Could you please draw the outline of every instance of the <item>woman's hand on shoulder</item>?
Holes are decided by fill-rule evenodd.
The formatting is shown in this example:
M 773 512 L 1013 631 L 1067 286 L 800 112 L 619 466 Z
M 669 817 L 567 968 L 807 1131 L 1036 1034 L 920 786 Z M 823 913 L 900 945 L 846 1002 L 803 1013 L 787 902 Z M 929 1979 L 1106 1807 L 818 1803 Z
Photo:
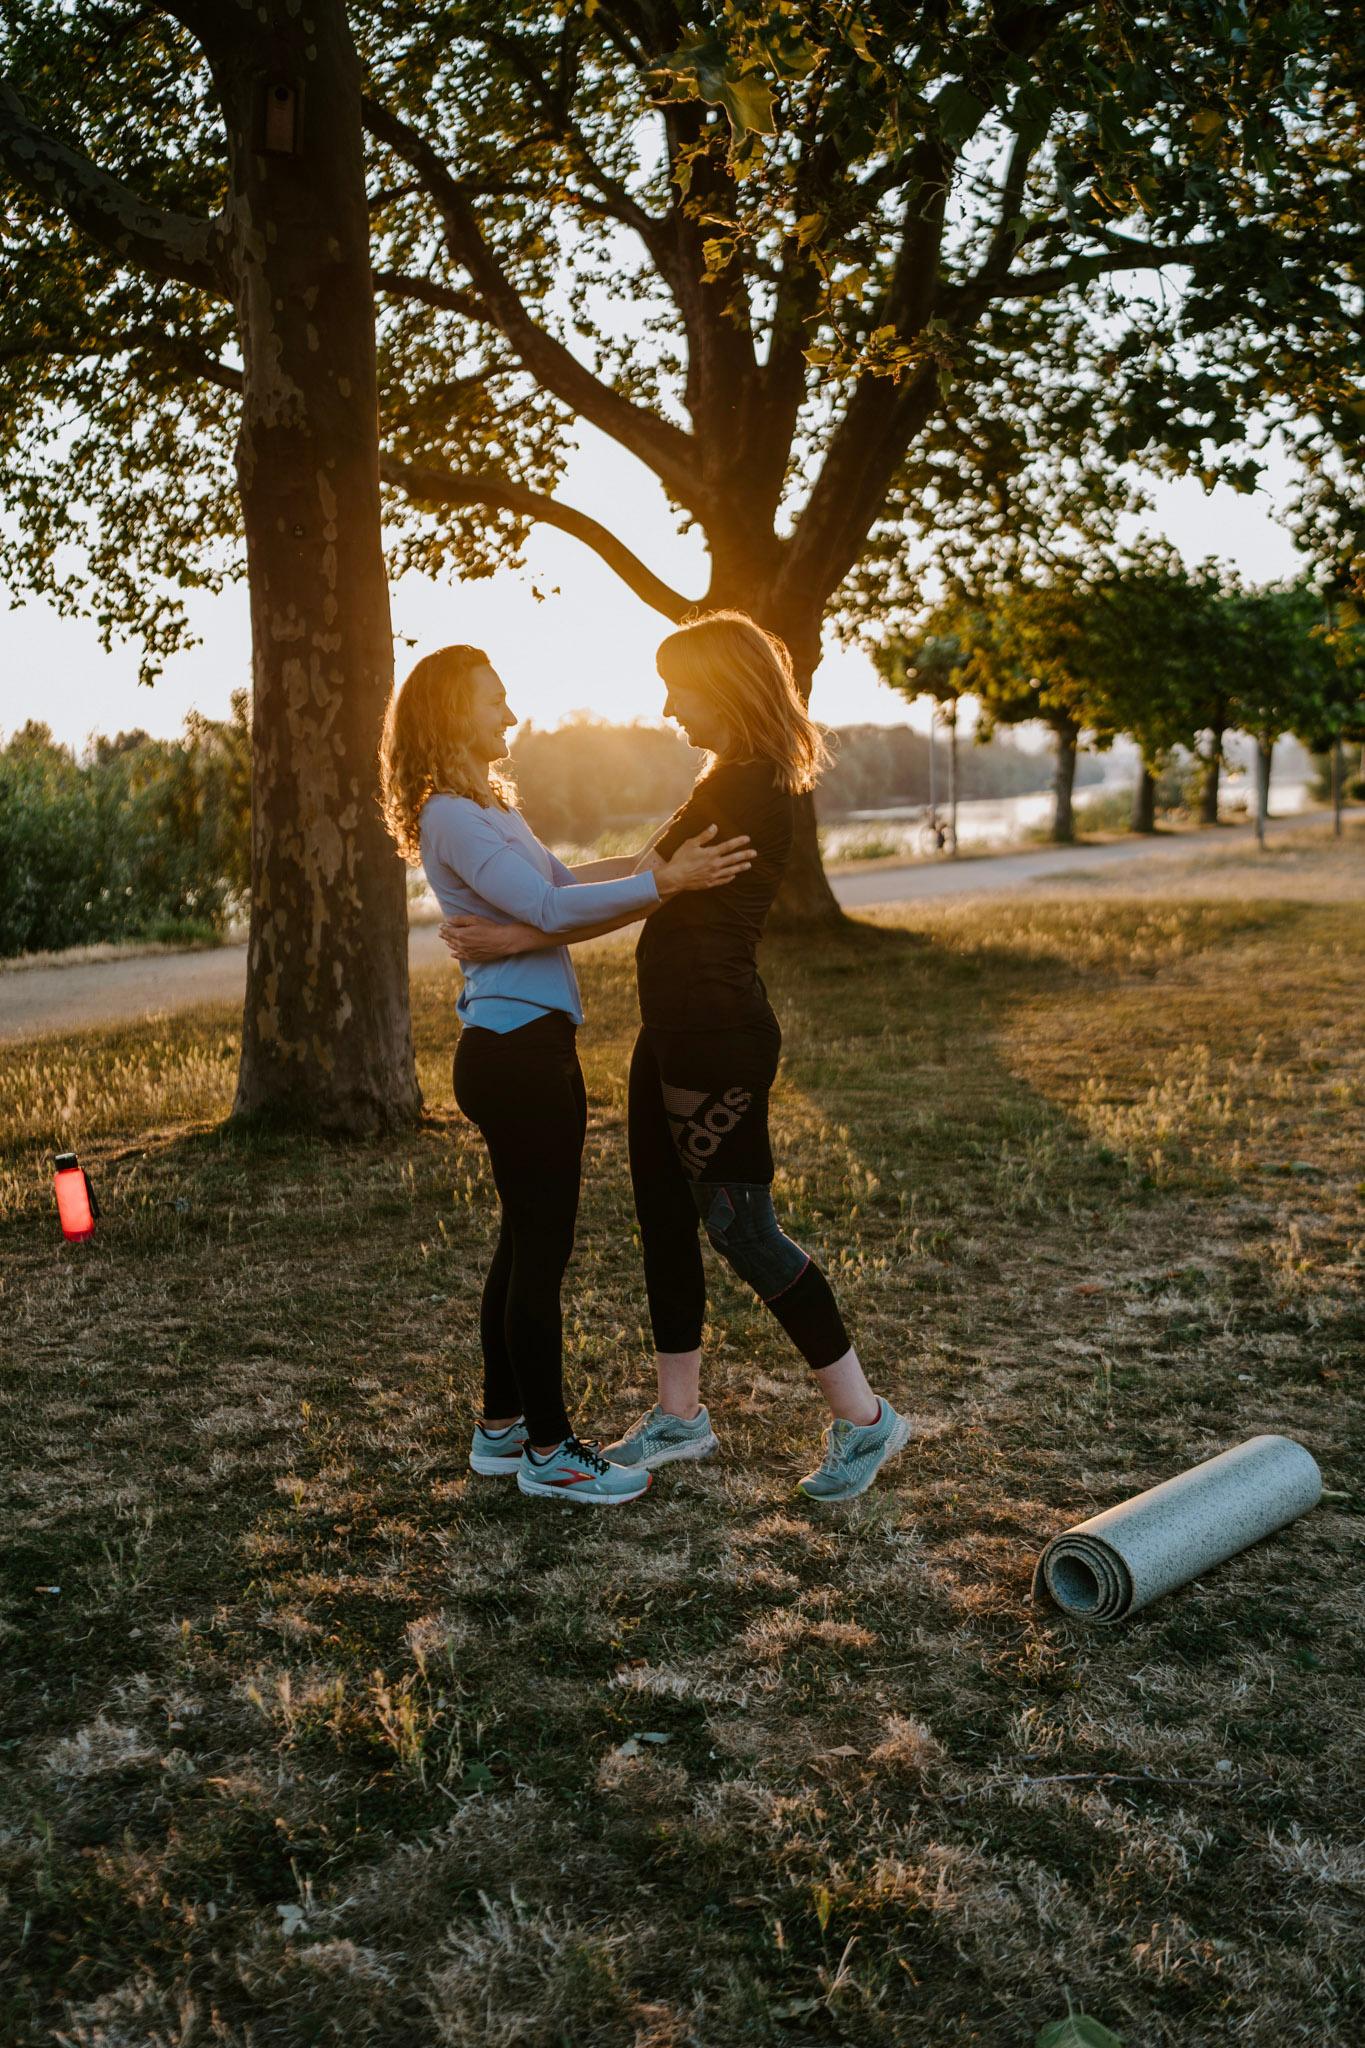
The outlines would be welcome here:
M 682 891 L 708 889 L 726 885 L 749 868 L 756 857 L 749 835 L 743 834 L 721 841 L 713 840 L 718 827 L 712 824 L 680 845 L 670 860 L 656 870 L 656 885 L 662 899 Z

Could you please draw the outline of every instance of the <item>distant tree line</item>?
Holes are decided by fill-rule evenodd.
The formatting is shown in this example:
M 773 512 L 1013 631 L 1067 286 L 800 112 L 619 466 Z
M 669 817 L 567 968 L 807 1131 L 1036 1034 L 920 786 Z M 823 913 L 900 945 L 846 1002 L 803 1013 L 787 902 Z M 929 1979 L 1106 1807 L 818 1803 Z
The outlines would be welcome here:
M 217 722 L 192 714 L 180 739 L 161 741 L 139 730 L 94 740 L 81 757 L 54 740 L 48 726 L 30 722 L 14 734 L 0 754 L 0 956 L 138 937 L 171 940 L 211 936 L 221 929 L 231 909 L 245 900 L 249 886 L 251 742 L 248 695 L 236 692 L 228 719 Z
M 1199 758 L 1201 821 L 1215 825 L 1226 733 L 1241 730 L 1256 746 L 1257 833 L 1264 833 L 1273 747 L 1283 734 L 1336 761 L 1334 794 L 1343 795 L 1346 749 L 1365 743 L 1365 634 L 1356 603 L 1305 582 L 1252 588 L 1224 564 L 1209 560 L 1190 570 L 1175 552 L 1151 544 L 1125 559 L 1102 555 L 1056 563 L 1046 574 L 1004 576 L 975 586 L 960 581 L 913 632 L 885 637 L 874 656 L 885 680 L 912 700 L 927 694 L 948 712 L 968 695 L 978 707 L 982 731 L 1040 719 L 1052 730 L 1055 746 L 1053 838 L 1064 843 L 1074 837 L 1072 793 L 1080 744 L 1106 748 L 1123 735 L 1135 742 L 1140 758 L 1131 819 L 1134 831 L 1153 831 L 1158 779 L 1181 750 Z
M 211 937 L 248 904 L 250 881 L 250 707 L 244 690 L 223 722 L 192 715 L 181 739 L 159 740 L 140 730 L 94 739 L 80 757 L 38 722 L 25 725 L 0 752 L 0 867 L 7 881 L 0 907 L 0 955 L 125 939 Z M 524 813 L 535 832 L 550 844 L 587 845 L 612 825 L 639 824 L 642 834 L 683 802 L 705 758 L 670 727 L 607 723 L 581 714 L 552 730 L 528 724 L 517 736 L 510 758 Z M 929 792 L 929 739 L 911 728 L 864 725 L 826 730 L 834 759 L 817 793 L 820 819 L 843 818 L 849 811 L 926 802 Z M 963 796 L 1004 796 L 1043 788 L 1049 771 L 1044 757 L 1004 740 L 964 749 L 959 784 Z M 943 787 L 944 749 L 935 764 Z
M 535 832 L 550 844 L 587 845 L 612 824 L 661 821 L 685 798 L 705 757 L 671 729 L 640 724 L 614 725 L 582 715 L 550 731 L 528 726 L 514 741 L 511 758 L 523 812 Z M 850 811 L 927 803 L 930 791 L 930 741 L 908 725 L 888 728 L 869 724 L 824 729 L 832 759 L 816 790 L 816 812 L 821 822 L 846 817 Z M 1006 739 L 962 750 L 958 787 L 963 797 L 1000 797 L 1045 788 L 1051 771 L 1044 757 Z M 946 749 L 940 742 L 935 763 L 940 790 L 946 782 Z M 1100 765 L 1087 762 L 1079 773 L 1082 782 L 1102 777 Z

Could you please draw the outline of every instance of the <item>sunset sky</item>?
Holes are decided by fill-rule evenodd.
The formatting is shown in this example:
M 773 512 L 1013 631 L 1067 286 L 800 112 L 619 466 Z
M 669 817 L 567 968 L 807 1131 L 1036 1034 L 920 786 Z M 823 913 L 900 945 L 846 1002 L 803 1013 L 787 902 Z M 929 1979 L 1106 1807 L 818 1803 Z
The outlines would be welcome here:
M 399 678 L 418 656 L 450 640 L 484 645 L 503 677 L 514 713 L 544 727 L 581 708 L 612 721 L 659 720 L 663 698 L 652 655 L 668 623 L 643 605 L 582 544 L 542 526 L 531 535 L 526 568 L 458 589 L 410 576 L 393 587 L 394 631 L 416 643 L 395 647 Z M 220 716 L 233 688 L 250 682 L 246 590 L 240 586 L 221 597 L 195 600 L 191 613 L 204 644 L 172 662 L 153 690 L 139 687 L 131 647 L 106 656 L 88 622 L 63 620 L 45 604 L 0 612 L 0 737 L 32 718 L 45 720 L 60 740 L 79 746 L 90 733 L 141 727 L 161 737 L 178 733 L 189 708 Z M 631 458 L 587 428 L 563 485 L 564 500 L 609 521 L 673 586 L 701 595 L 705 556 L 698 537 L 678 538 L 657 485 Z M 1192 562 L 1211 552 L 1231 559 L 1251 578 L 1263 580 L 1294 572 L 1297 558 L 1265 495 L 1250 500 L 1222 487 L 1209 499 L 1194 482 L 1156 486 L 1155 529 L 1169 535 Z M 927 724 L 927 708 L 914 709 L 879 683 L 868 659 L 827 642 L 828 651 L 813 691 L 813 713 L 825 723 Z M 547 594 L 537 603 L 532 585 Z

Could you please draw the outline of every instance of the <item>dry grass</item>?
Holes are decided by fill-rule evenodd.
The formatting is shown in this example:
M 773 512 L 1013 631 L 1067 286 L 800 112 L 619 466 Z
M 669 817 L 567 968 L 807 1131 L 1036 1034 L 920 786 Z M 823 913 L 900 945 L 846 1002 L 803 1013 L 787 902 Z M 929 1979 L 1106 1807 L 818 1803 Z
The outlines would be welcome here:
M 1300 826 L 1291 821 L 1274 821 L 1263 851 L 1245 833 L 1228 842 L 1218 834 L 1196 829 L 1180 831 L 1181 850 L 1169 852 L 1169 835 L 1162 833 L 1163 851 L 1145 859 L 1140 853 L 1117 868 L 1094 870 L 1077 869 L 1056 878 L 1055 886 L 1061 893 L 1126 898 L 1157 893 L 1167 900 L 1361 902 L 1365 895 L 1365 827 L 1356 814 L 1348 818 L 1341 838 L 1333 838 L 1329 820 L 1319 813 L 1314 823 Z
M 776 1120 L 784 1212 L 833 1274 L 873 1375 L 920 1420 L 922 1440 L 860 1503 L 822 1512 L 791 1496 L 821 1417 L 777 1326 L 716 1271 L 708 1379 L 724 1457 L 663 1474 L 646 1504 L 611 1518 L 543 1508 L 463 1467 L 490 1193 L 478 1144 L 449 1102 L 449 981 L 432 975 L 414 991 L 429 1121 L 407 1140 L 354 1150 L 228 1138 L 233 1019 L 224 1012 L 5 1053 L 0 1108 L 5 1421 L 11 1445 L 0 1847 L 7 2042 L 112 2048 L 319 2043 L 604 2048 L 1025 2043 L 1072 1998 L 1138 2048 L 1352 2044 L 1363 2036 L 1360 1663 L 1361 1043 L 1361 906 L 1149 898 L 881 912 L 814 956 L 771 948 L 764 967 L 787 1030 Z M 1260 1428 L 1300 1436 L 1346 1498 L 1101 1639 L 1029 1609 L 1031 1559 L 1052 1530 Z M 584 960 L 590 1167 L 568 1301 L 569 1374 L 584 1427 L 610 1433 L 646 1398 L 648 1351 L 623 1147 L 629 956 L 614 948 Z M 55 1243 L 47 1155 L 74 1142 L 92 1165 L 108 1216 L 86 1251 Z

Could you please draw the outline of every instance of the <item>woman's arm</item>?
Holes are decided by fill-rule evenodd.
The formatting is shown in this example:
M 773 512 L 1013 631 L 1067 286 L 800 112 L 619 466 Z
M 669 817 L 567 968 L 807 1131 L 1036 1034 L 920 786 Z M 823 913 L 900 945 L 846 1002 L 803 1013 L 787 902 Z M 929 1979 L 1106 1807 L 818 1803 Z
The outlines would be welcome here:
M 562 881 L 570 877 L 575 884 L 620 880 L 637 873 L 634 855 L 625 855 L 564 868 L 562 873 L 556 878 Z
M 629 914 L 632 919 L 685 883 L 671 876 L 664 887 L 652 876 L 647 891 L 639 885 L 645 878 L 626 877 L 614 882 L 557 884 L 545 881 L 519 849 L 511 845 L 478 806 L 452 798 L 429 799 L 422 826 L 439 861 L 496 909 L 542 933 L 562 934 L 592 921 Z
M 460 965 L 480 964 L 563 944 L 571 945 L 618 930 L 653 914 L 658 902 L 555 935 L 524 921 L 503 923 L 471 916 L 448 919 L 439 927 L 441 938 Z M 745 834 L 709 850 L 719 859 L 715 882 L 727 881 L 750 864 L 752 857 Z M 654 875 L 670 866 L 650 846 L 639 858 L 634 872 Z M 680 861 L 717 829 L 712 825 L 683 851 Z M 551 854 L 552 872 L 573 873 Z
M 439 933 L 451 954 L 462 965 L 479 964 L 563 945 L 571 946 L 631 926 L 652 911 L 626 913 L 615 919 L 574 929 L 559 935 L 548 934 L 527 923 L 499 923 L 471 916 L 450 918 L 440 925 Z

